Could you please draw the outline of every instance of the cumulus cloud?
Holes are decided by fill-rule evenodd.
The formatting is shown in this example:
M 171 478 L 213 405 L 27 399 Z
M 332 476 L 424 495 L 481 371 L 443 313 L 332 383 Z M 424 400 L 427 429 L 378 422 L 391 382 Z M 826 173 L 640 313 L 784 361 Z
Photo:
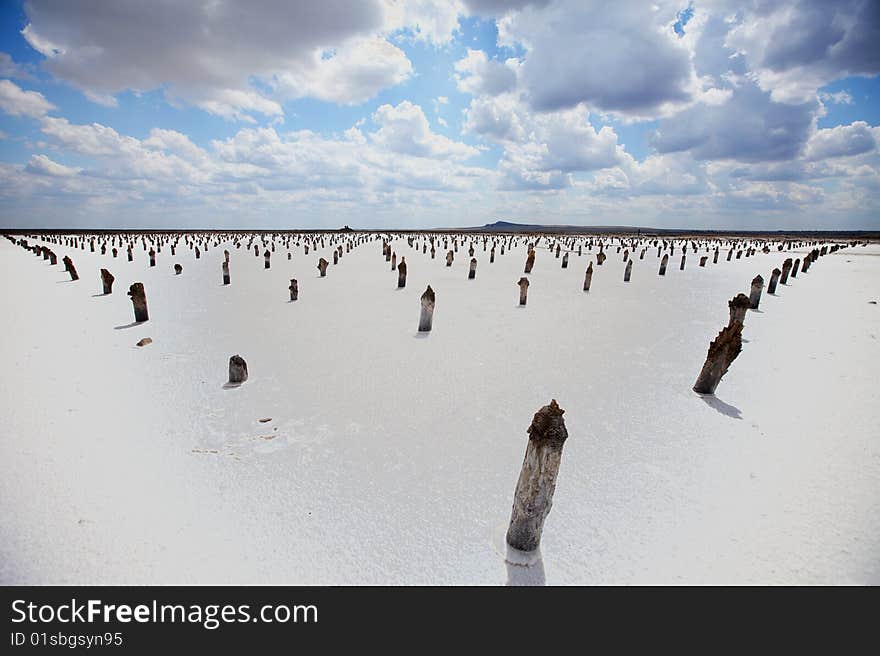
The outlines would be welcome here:
M 9 115 L 36 118 L 42 117 L 56 107 L 48 101 L 40 92 L 23 90 L 10 80 L 0 80 L 0 109 Z
M 476 155 L 478 151 L 473 147 L 463 143 L 453 141 L 446 137 L 432 132 L 421 107 L 408 101 L 404 101 L 395 106 L 386 104 L 379 107 L 372 117 L 373 121 L 380 126 L 378 130 L 370 135 L 374 143 L 392 152 L 401 153 L 418 157 L 429 157 L 463 159 Z
M 777 1 L 758 2 L 742 12 L 727 37 L 726 44 L 742 54 L 762 88 L 770 92 L 775 100 L 790 102 L 802 102 L 814 96 L 817 89 L 836 79 L 856 75 L 874 76 L 880 72 L 880 4 L 869 0 L 845 0 L 830 2 L 823 0 L 796 0 L 787 2 Z
M 440 3 L 435 0 L 383 0 L 385 12 L 385 32 L 405 30 L 416 40 L 422 41 L 435 45 L 449 44 L 458 28 L 458 17 L 465 10 L 459 0 L 449 0 Z
M 809 138 L 814 119 L 818 111 L 818 103 L 815 99 L 809 102 L 792 104 L 774 102 L 769 93 L 764 92 L 749 80 L 743 80 L 733 91 L 729 102 L 716 106 L 697 105 L 663 121 L 650 141 L 659 153 L 690 151 L 694 157 L 705 160 L 731 159 L 747 162 L 790 159 L 799 155 Z
M 501 21 L 500 28 L 503 42 L 523 44 L 527 51 L 521 71 L 521 80 L 533 107 L 539 110 L 552 110 L 569 108 L 581 103 L 600 110 L 636 115 L 656 114 L 666 105 L 692 101 L 696 82 L 688 49 L 671 29 L 675 14 L 671 4 L 663 9 L 641 2 L 627 1 L 612 3 L 577 0 L 559 0 L 546 7 L 529 6 Z
M 805 155 L 807 160 L 825 160 L 825 159 L 858 155 L 876 150 L 878 145 L 877 139 L 880 135 L 880 128 L 873 128 L 863 121 L 856 121 L 849 125 L 842 125 L 816 131 L 808 142 Z
M 33 155 L 25 167 L 26 172 L 34 174 L 55 177 L 68 177 L 75 176 L 81 169 L 60 164 L 43 155 Z
M 206 3 L 182 3 L 165 0 L 149 3 L 59 3 L 48 0 L 32 0 L 24 6 L 29 22 L 22 33 L 28 43 L 47 58 L 44 65 L 51 74 L 91 94 L 90 98 L 107 98 L 126 89 L 145 91 L 160 88 L 171 98 L 182 100 L 221 116 L 241 119 L 250 114 L 281 115 L 279 99 L 267 97 L 265 87 L 277 76 L 290 75 L 287 81 L 297 91 L 337 102 L 356 103 L 375 94 L 379 89 L 403 80 L 410 70 L 403 54 L 391 44 L 381 44 L 374 39 L 386 28 L 386 6 L 379 0 L 367 0 L 352 3 L 345 0 L 261 0 L 244 4 L 223 0 Z M 325 56 L 338 47 L 336 56 Z M 253 80 L 262 80 L 265 84 L 256 86 Z
M 454 66 L 456 73 L 457 87 L 460 91 L 474 95 L 497 95 L 511 91 L 515 88 L 517 82 L 516 69 L 516 59 L 511 59 L 505 62 L 489 60 L 484 51 L 468 49 L 466 57 L 456 62 Z
M 341 104 L 359 104 L 375 96 L 380 90 L 397 85 L 412 75 L 412 65 L 404 52 L 386 40 L 378 37 L 352 41 L 329 53 L 314 52 L 295 68 L 276 74 L 275 79 L 277 88 L 286 96 L 298 97 L 307 96 Z

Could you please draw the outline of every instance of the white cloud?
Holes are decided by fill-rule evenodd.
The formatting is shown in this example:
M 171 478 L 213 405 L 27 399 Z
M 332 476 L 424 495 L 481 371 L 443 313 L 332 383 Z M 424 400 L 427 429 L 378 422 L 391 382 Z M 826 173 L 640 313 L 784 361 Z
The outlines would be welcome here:
M 48 58 L 43 65 L 55 78 L 71 83 L 100 102 L 123 90 L 146 91 L 161 88 L 170 99 L 190 103 L 212 113 L 237 120 L 253 120 L 253 115 L 281 116 L 280 101 L 267 93 L 280 78 L 299 93 L 343 103 L 355 103 L 370 97 L 386 85 L 397 84 L 408 76 L 412 67 L 400 50 L 377 36 L 387 29 L 387 7 L 379 0 L 352 2 L 344 0 L 260 0 L 243 5 L 226 0 L 198 3 L 114 3 L 112 12 L 100 3 L 88 5 L 32 0 L 24 6 L 29 22 L 22 34 L 31 46 Z M 425 34 L 437 39 L 446 26 L 426 20 Z M 403 21 L 422 13 L 407 8 Z M 322 60 L 322 54 L 337 49 L 337 56 Z
M 824 102 L 829 102 L 835 104 L 844 104 L 849 105 L 853 103 L 853 99 L 850 93 L 846 91 L 840 91 L 833 93 L 821 92 L 818 94 L 820 99 Z
M 422 157 L 465 159 L 475 155 L 479 152 L 473 147 L 463 143 L 453 141 L 444 136 L 432 132 L 421 107 L 408 101 L 404 101 L 395 106 L 386 104 L 379 107 L 373 115 L 373 121 L 380 126 L 378 130 L 370 135 L 375 144 L 392 152 Z
M 27 172 L 35 174 L 56 177 L 69 177 L 77 175 L 82 169 L 70 167 L 55 162 L 45 155 L 32 155 L 25 168 Z
M 503 62 L 488 59 L 486 53 L 480 50 L 467 49 L 467 56 L 456 62 L 454 67 L 456 72 L 457 88 L 464 93 L 469 93 L 473 95 L 497 95 L 511 91 L 515 88 L 517 81 L 516 68 L 517 62 L 514 58 Z
M 40 92 L 23 90 L 10 80 L 0 80 L 0 109 L 6 113 L 15 116 L 24 116 L 38 119 L 56 107 L 48 101 Z
M 412 64 L 401 50 L 381 37 L 355 40 L 330 53 L 315 52 L 296 67 L 276 75 L 276 86 L 283 95 L 294 97 L 308 96 L 341 104 L 359 104 L 374 97 L 380 90 L 398 85 L 412 75 Z
M 807 160 L 815 161 L 863 154 L 877 149 L 880 135 L 880 128 L 873 128 L 863 121 L 856 121 L 849 125 L 842 125 L 831 128 L 817 130 L 810 139 L 807 145 L 805 156 Z
M 434 45 L 443 45 L 449 43 L 458 29 L 458 16 L 464 12 L 464 6 L 457 0 L 448 0 L 444 2 L 433 0 L 383 0 L 385 15 L 385 31 L 390 33 L 399 30 L 406 30 L 417 40 L 424 41 Z

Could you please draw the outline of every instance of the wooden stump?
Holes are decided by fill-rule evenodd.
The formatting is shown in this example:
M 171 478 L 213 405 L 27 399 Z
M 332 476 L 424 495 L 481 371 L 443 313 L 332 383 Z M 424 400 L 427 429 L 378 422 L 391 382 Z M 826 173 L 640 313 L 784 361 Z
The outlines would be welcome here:
M 633 263 L 633 260 L 628 260 L 625 268 L 624 277 L 624 282 L 628 282 L 630 281 Z
M 713 394 L 722 377 L 727 371 L 730 365 L 741 351 L 743 324 L 737 322 L 722 329 L 716 339 L 710 343 L 706 360 L 693 389 L 696 393 L 705 394 Z
M 435 304 L 435 294 L 429 284 L 420 299 L 421 303 L 421 311 L 418 329 L 419 332 L 429 332 L 432 327 L 432 321 Z
M 683 271 L 685 269 L 686 259 L 686 255 L 683 254 L 681 257 L 680 268 Z
M 761 295 L 764 285 L 763 277 L 759 275 L 752 280 L 749 301 L 749 309 L 758 309 L 760 302 Z
M 156 260 L 155 258 L 156 254 L 155 250 L 151 248 L 148 254 L 149 256 L 149 266 L 152 267 L 156 266 Z
M 229 361 L 229 375 L 228 384 L 240 384 L 244 382 L 248 379 L 248 369 L 245 360 L 239 355 L 233 355 Z
M 69 256 L 66 256 L 62 259 L 65 266 L 65 270 L 70 274 L 71 280 L 75 281 L 79 279 L 79 277 L 73 262 Z
M 392 253 L 391 266 L 391 271 L 396 270 L 397 264 L 397 258 L 396 253 Z
M 517 284 L 519 285 L 520 289 L 519 305 L 524 306 L 527 302 L 527 293 L 529 285 L 530 284 L 528 279 L 524 277 L 521 277 Z
M 561 268 L 562 268 L 564 269 L 568 267 L 569 255 L 568 251 L 563 255 L 562 259 Z
M 791 270 L 793 266 L 793 262 L 791 258 L 787 258 L 783 263 L 782 272 L 779 282 L 783 285 L 787 283 Z
M 607 257 L 604 252 L 600 251 L 597 255 L 596 260 L 597 265 L 603 265 L 603 264 Z
M 100 271 L 101 279 L 102 277 L 103 293 L 106 295 L 112 293 L 112 288 L 115 277 L 106 269 L 102 268 Z
M 744 293 L 740 293 L 728 302 L 729 310 L 729 327 L 736 323 L 744 324 L 746 313 L 750 306 L 750 299 Z
M 223 283 L 223 285 L 229 285 L 230 281 L 229 262 L 225 261 L 221 264 Z
M 778 268 L 774 268 L 772 272 L 768 287 L 768 294 L 775 294 L 777 285 L 782 272 Z
M 271 254 L 269 250 L 267 249 L 264 253 L 264 269 L 269 269 L 270 267 L 270 262 Z
M 551 509 L 564 443 L 568 436 L 563 417 L 564 412 L 554 399 L 535 414 L 528 430 L 529 439 L 516 489 L 506 541 L 511 547 L 523 551 L 534 551 L 539 547 L 544 523 Z
M 452 250 L 449 250 L 446 256 L 446 265 L 447 267 L 451 267 L 453 263 L 454 259 L 454 255 Z
M 183 267 L 179 263 L 175 263 L 173 267 L 175 274 L 175 275 L 179 275 L 182 273 Z
M 591 280 L 593 273 L 593 266 L 591 261 L 586 269 L 583 290 L 584 291 L 589 291 L 591 284 Z
M 291 279 L 289 287 L 290 295 L 290 301 L 294 301 L 298 300 L 298 281 L 295 279 Z
M 397 267 L 398 275 L 398 282 L 397 284 L 398 288 L 405 288 L 406 283 L 407 271 L 407 265 L 405 261 L 405 257 L 401 257 L 400 262 Z
M 535 250 L 530 250 L 527 255 L 526 263 L 525 264 L 524 273 L 531 273 L 535 260 Z
M 793 267 L 791 273 L 791 277 L 795 278 L 797 276 L 800 266 L 801 262 L 800 258 L 796 259 L 795 259 Z
M 146 298 L 143 283 L 137 282 L 131 285 L 127 294 L 129 295 L 133 304 L 135 319 L 136 322 L 143 322 L 149 320 Z
M 665 275 L 668 263 L 668 254 L 664 254 L 660 265 L 659 274 L 661 277 Z
M 477 264 L 477 259 L 472 257 L 470 261 L 468 279 L 475 279 Z
M 322 256 L 319 260 L 317 267 L 320 273 L 320 277 L 326 277 L 326 270 L 329 263 Z
M 700 259 L 699 266 L 701 267 L 705 267 L 706 264 L 708 259 L 708 256 L 702 256 Z

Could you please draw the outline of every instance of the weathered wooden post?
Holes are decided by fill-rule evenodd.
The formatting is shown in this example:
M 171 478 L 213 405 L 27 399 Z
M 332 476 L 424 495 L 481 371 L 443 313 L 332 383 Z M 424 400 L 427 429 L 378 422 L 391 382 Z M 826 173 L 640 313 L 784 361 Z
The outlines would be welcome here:
M 624 282 L 629 282 L 631 277 L 631 273 L 633 264 L 633 260 L 629 259 L 627 262 L 625 269 L 624 278 Z
M 569 253 L 567 252 L 563 255 L 562 259 L 561 268 L 565 269 L 566 268 L 568 267 Z
M 421 311 L 418 329 L 419 332 L 429 332 L 432 327 L 432 321 L 435 304 L 435 294 L 429 284 L 426 290 L 421 297 Z
M 800 267 L 801 262 L 800 258 L 796 258 L 798 259 L 795 259 L 793 267 L 791 273 L 791 277 L 795 278 L 796 277 Z
M 607 257 L 605 253 L 601 251 L 597 254 L 596 259 L 597 266 L 598 265 L 602 266 Z
M 728 262 L 732 260 L 731 259 L 733 254 L 733 248 L 732 248 L 728 251 L 727 260 Z
M 49 257 L 50 265 L 56 265 L 57 263 L 57 255 L 52 251 L 49 252 Z
M 179 263 L 175 263 L 173 268 L 174 268 L 175 275 L 179 275 L 182 273 L 183 267 Z
M 659 274 L 661 277 L 665 275 L 668 263 L 668 254 L 664 254 L 660 265 Z
M 528 431 L 529 439 L 516 489 L 506 541 L 511 547 L 523 551 L 535 551 L 540 543 L 544 522 L 551 509 L 564 443 L 568 436 L 563 417 L 564 412 L 554 399 L 535 413 Z
M 117 248 L 113 247 L 111 251 L 112 253 L 112 257 L 115 258 L 117 257 L 118 253 L 118 252 Z
M 102 277 L 103 293 L 106 295 L 112 293 L 112 287 L 115 277 L 106 269 L 102 268 L 100 271 L 101 279 Z
M 269 250 L 267 249 L 264 253 L 264 269 L 269 269 L 270 267 L 270 262 L 271 254 Z
M 298 281 L 295 279 L 291 279 L 289 287 L 290 295 L 290 301 L 294 301 L 298 300 Z
M 451 267 L 453 263 L 454 257 L 453 251 L 449 250 L 446 257 L 446 265 L 447 267 Z
M 680 270 L 684 271 L 685 267 L 686 261 L 686 256 L 684 253 L 681 258 L 680 266 Z
M 244 382 L 248 379 L 248 369 L 245 360 L 239 355 L 233 355 L 229 361 L 229 375 L 228 384 L 240 384 Z
M 693 388 L 695 392 L 702 394 L 714 394 L 722 376 L 726 373 L 733 360 L 738 356 L 741 351 L 743 323 L 737 322 L 722 329 L 716 339 L 710 343 L 706 360 Z
M 201 252 L 198 246 L 196 246 L 194 250 L 196 259 L 200 259 Z
M 322 257 L 319 260 L 317 267 L 320 272 L 320 277 L 326 277 L 326 270 L 329 262 Z
M 589 291 L 591 284 L 591 280 L 593 273 L 593 266 L 591 261 L 586 269 L 583 290 L 584 291 Z
M 749 301 L 749 309 L 758 309 L 760 302 L 761 295 L 764 285 L 763 277 L 759 275 L 752 280 Z
M 396 252 L 394 252 L 393 254 L 392 252 L 391 267 L 391 271 L 396 270 L 397 266 L 397 259 Z
M 79 277 L 72 260 L 68 255 L 63 258 L 63 262 L 65 266 L 65 270 L 70 274 L 71 280 L 75 281 L 79 279 Z
M 700 268 L 701 267 L 705 267 L 706 263 L 708 259 L 708 256 L 701 256 L 699 263 Z
M 490 264 L 495 262 L 495 247 L 493 246 L 490 251 Z
M 802 273 L 806 273 L 810 267 L 812 260 L 810 254 L 808 254 L 804 256 L 803 260 Z
M 230 281 L 229 262 L 224 260 L 221 265 L 223 281 L 223 285 L 229 285 Z
M 472 257 L 470 261 L 469 271 L 468 275 L 468 279 L 475 279 L 477 264 L 476 258 Z
M 731 326 L 735 323 L 743 324 L 747 311 L 750 307 L 750 298 L 742 293 L 740 293 L 728 302 L 730 316 L 729 317 L 729 325 Z
M 338 250 L 334 250 L 333 253 L 333 264 L 336 265 L 338 264 L 339 252 Z
M 792 268 L 793 262 L 791 258 L 787 258 L 784 262 L 782 268 L 782 274 L 779 282 L 782 284 L 787 284 L 788 278 Z
M 719 249 L 716 247 L 713 258 L 713 264 L 717 264 L 718 260 L 719 253 Z
M 149 257 L 149 266 L 152 267 L 156 266 L 156 262 L 155 258 L 156 254 L 155 250 L 152 247 L 148 253 Z
M 780 276 L 782 272 L 778 268 L 774 268 L 772 272 L 768 287 L 768 294 L 775 294 L 776 289 Z
M 131 285 L 127 295 L 129 295 L 133 304 L 135 319 L 138 323 L 149 320 L 146 298 L 143 283 L 137 282 Z
M 405 261 L 405 257 L 402 256 L 400 262 L 397 267 L 398 275 L 398 288 L 405 288 L 406 283 L 407 271 L 407 265 Z
M 527 293 L 529 285 L 529 281 L 526 277 L 521 277 L 517 284 L 519 285 L 520 289 L 519 305 L 524 306 L 527 302 Z
M 534 265 L 536 252 L 534 249 L 528 250 L 528 252 L 524 270 L 524 273 L 531 273 L 532 269 Z

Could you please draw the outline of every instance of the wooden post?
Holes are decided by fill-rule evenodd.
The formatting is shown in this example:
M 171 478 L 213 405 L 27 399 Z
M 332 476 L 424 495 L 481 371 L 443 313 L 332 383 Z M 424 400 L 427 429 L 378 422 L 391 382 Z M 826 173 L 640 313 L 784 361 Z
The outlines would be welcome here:
M 449 250 L 446 257 L 446 265 L 447 267 L 451 267 L 453 263 L 454 257 L 453 251 Z
M 290 295 L 290 301 L 294 301 L 298 300 L 298 283 L 296 279 L 291 279 L 289 287 Z
M 393 253 L 392 254 L 391 265 L 391 269 L 392 271 L 396 270 L 397 264 L 397 259 L 396 252 L 395 252 Z
M 597 254 L 596 259 L 597 266 L 598 265 L 602 266 L 607 257 L 605 253 L 601 251 Z
M 397 267 L 398 275 L 398 288 L 405 288 L 406 283 L 407 271 L 407 265 L 405 261 L 405 257 L 401 257 L 400 262 Z
M 702 256 L 700 259 L 699 266 L 704 268 L 708 259 L 708 256 Z
M 787 258 L 784 262 L 782 268 L 782 274 L 780 280 L 779 279 L 780 284 L 787 284 L 788 278 L 790 274 L 793 264 L 792 258 Z
M 593 273 L 593 266 L 591 261 L 586 269 L 583 290 L 584 291 L 589 291 L 591 284 L 591 280 Z
M 156 266 L 156 262 L 155 258 L 156 254 L 155 250 L 152 247 L 148 253 L 149 257 L 149 266 L 152 267 Z
M 565 269 L 566 268 L 568 267 L 569 253 L 567 252 L 563 255 L 562 259 L 561 268 Z
M 221 263 L 223 281 L 223 285 L 229 285 L 230 281 L 229 262 L 225 261 Z
M 750 299 L 744 293 L 740 293 L 728 302 L 730 316 L 729 317 L 729 326 L 731 326 L 735 323 L 743 324 L 747 311 L 750 307 Z
M 681 258 L 680 266 L 680 270 L 684 271 L 685 267 L 686 261 L 686 256 L 684 253 Z
M 718 260 L 719 253 L 719 249 L 716 247 L 713 258 L 713 264 L 717 264 Z
M 668 263 L 668 254 L 664 254 L 661 263 L 659 271 L 660 277 L 665 275 Z
M 761 295 L 764 285 L 763 277 L 759 275 L 752 280 L 749 301 L 749 309 L 758 309 L 760 302 Z
M 776 289 L 780 276 L 782 272 L 778 268 L 774 268 L 772 272 L 770 281 L 768 287 L 768 294 L 775 294 Z
M 811 258 L 810 254 L 808 254 L 804 256 L 803 261 L 802 272 L 805 273 L 807 272 L 811 264 L 812 259 Z
M 270 262 L 271 254 L 269 250 L 267 249 L 264 253 L 264 269 L 269 269 L 270 267 Z
M 628 282 L 630 281 L 633 262 L 630 258 L 627 262 L 625 269 L 624 278 L 624 282 Z
M 131 285 L 128 294 L 133 304 L 135 319 L 136 322 L 143 322 L 149 320 L 146 298 L 143 283 L 137 282 Z
M 421 311 L 418 329 L 419 332 L 429 332 L 432 327 L 432 321 L 435 304 L 435 294 L 429 284 L 426 290 L 421 297 Z
M 326 270 L 329 262 L 322 257 L 319 261 L 317 267 L 320 272 L 320 277 L 326 277 Z
M 506 541 L 511 547 L 523 551 L 535 551 L 540 543 L 544 522 L 551 509 L 564 443 L 568 436 L 563 417 L 564 412 L 555 400 L 535 413 L 528 431 L 529 439 L 516 489 Z
M 716 339 L 710 343 L 706 360 L 693 389 L 696 393 L 705 394 L 713 394 L 722 377 L 727 371 L 731 363 L 741 353 L 741 335 L 744 324 L 737 322 L 722 329 Z
M 65 270 L 71 275 L 71 280 L 75 281 L 79 279 L 79 277 L 72 260 L 69 256 L 65 256 L 63 259 L 65 266 Z
M 181 274 L 183 269 L 181 265 L 179 263 L 175 263 L 173 268 L 174 268 L 175 275 L 179 275 Z
M 796 258 L 798 259 L 795 259 L 793 267 L 791 273 L 791 277 L 795 278 L 796 277 L 800 267 L 801 262 L 800 258 Z
M 525 264 L 524 273 L 531 273 L 534 264 L 536 251 L 532 249 L 528 251 L 527 259 Z
M 495 247 L 493 246 L 490 251 L 490 264 L 495 262 Z
M 469 270 L 468 279 L 475 279 L 477 264 L 477 259 L 472 257 L 470 261 L 470 265 Z
M 530 284 L 528 279 L 524 277 L 521 277 L 517 284 L 519 285 L 520 289 L 519 305 L 524 306 L 527 302 L 527 293 L 529 285 Z
M 103 293 L 106 295 L 112 293 L 112 286 L 115 279 L 113 275 L 106 269 L 102 268 L 100 271 L 101 279 L 102 277 Z
M 239 355 L 233 355 L 229 361 L 229 384 L 240 384 L 244 382 L 248 379 L 248 369 L 245 360 Z

